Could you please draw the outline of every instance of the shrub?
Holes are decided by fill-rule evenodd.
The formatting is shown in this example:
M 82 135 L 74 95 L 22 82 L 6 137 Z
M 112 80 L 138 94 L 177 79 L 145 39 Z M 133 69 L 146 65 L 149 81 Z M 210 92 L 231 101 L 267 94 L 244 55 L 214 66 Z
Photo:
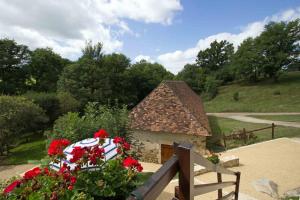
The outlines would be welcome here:
M 233 95 L 233 99 L 236 101 L 239 101 L 239 92 L 235 92 Z
M 27 92 L 27 93 L 23 95 L 28 99 L 32 100 L 35 104 L 39 105 L 45 112 L 49 118 L 49 122 L 50 124 L 54 122 L 58 117 L 60 113 L 59 108 L 59 101 L 55 93 L 34 92 Z
M 48 119 L 44 112 L 39 106 L 35 104 L 31 101 L 23 97 L 17 96 L 0 96 L 0 143 L 1 151 L 3 150 L 3 146 L 10 144 L 14 138 L 18 138 L 21 134 L 38 131 L 43 129 L 45 124 L 48 120 Z
M 24 96 L 27 98 L 31 100 L 45 110 L 46 113 L 49 118 L 49 123 L 52 124 L 59 116 L 68 112 L 71 112 L 76 111 L 79 107 L 79 102 L 73 97 L 68 93 L 65 92 L 56 94 L 56 93 L 33 92 L 32 92 L 27 92 Z
M 205 90 L 207 95 L 209 99 L 210 100 L 214 98 L 215 98 L 218 93 L 218 91 L 219 81 L 218 81 L 215 79 L 211 77 L 208 77 L 205 83 Z
M 138 184 L 138 175 L 143 169 L 140 163 L 132 157 L 129 145 L 124 138 L 119 137 L 115 137 L 113 141 L 117 146 L 117 155 L 113 160 L 104 161 L 104 151 L 103 146 L 105 139 L 108 135 L 106 131 L 101 129 L 94 134 L 94 138 L 99 138 L 99 144 L 91 147 L 75 147 L 71 153 L 72 158 L 68 160 L 72 165 L 76 163 L 76 167 L 71 169 L 65 163 L 61 165 L 58 172 L 51 170 L 47 167 L 43 169 L 37 167 L 25 173 L 21 179 L 15 179 L 9 182 L 0 195 L 0 199 L 7 199 L 11 200 L 20 199 L 38 199 L 42 200 L 51 199 L 55 200 L 58 199 L 66 200 L 71 199 L 81 200 L 104 199 L 112 200 L 121 199 L 125 199 Z M 48 150 L 48 154 L 53 162 L 59 162 L 60 159 L 66 159 L 65 155 L 62 151 L 70 142 L 64 138 L 60 140 L 53 140 Z M 89 164 L 95 166 L 95 170 L 85 171 L 80 168 Z
M 85 109 L 85 113 L 82 117 L 78 113 L 74 113 L 70 112 L 58 118 L 55 122 L 53 127 L 53 131 L 49 131 L 45 132 L 49 141 L 55 138 L 65 138 L 70 140 L 73 142 L 84 139 L 85 138 L 92 137 L 92 134 L 99 128 L 97 127 L 102 127 L 112 134 L 112 136 L 120 135 L 121 136 L 127 136 L 128 115 L 128 111 L 125 105 L 121 107 L 101 105 L 97 103 L 88 103 Z
M 73 97 L 70 93 L 66 92 L 60 92 L 57 94 L 58 102 L 59 100 L 59 105 L 60 115 L 65 114 L 69 112 L 74 112 L 78 111 L 78 110 L 80 106 L 80 102 Z
M 218 164 L 220 162 L 219 157 L 217 154 L 213 153 L 211 155 L 206 158 L 214 164 Z

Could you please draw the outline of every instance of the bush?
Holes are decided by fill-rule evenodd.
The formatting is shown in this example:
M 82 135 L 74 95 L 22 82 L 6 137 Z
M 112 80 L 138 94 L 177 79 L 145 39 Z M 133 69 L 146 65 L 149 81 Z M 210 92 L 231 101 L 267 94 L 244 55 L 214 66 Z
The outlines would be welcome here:
M 23 95 L 28 99 L 32 100 L 35 104 L 39 105 L 45 112 L 49 118 L 49 122 L 50 124 L 54 122 L 58 117 L 60 113 L 59 108 L 59 101 L 55 93 L 33 92 L 27 92 L 27 93 Z
M 59 116 L 68 112 L 76 111 L 79 107 L 79 102 L 73 97 L 68 93 L 57 93 L 59 94 L 54 93 L 34 92 L 27 92 L 24 96 L 29 99 L 33 101 L 34 103 L 38 105 L 43 109 L 44 109 L 46 113 L 49 118 L 49 124 L 52 124 Z
M 239 92 L 235 92 L 233 95 L 233 99 L 236 101 L 239 101 Z
M 17 96 L 0 96 L 0 144 L 1 150 L 0 148 L 1 153 L 5 145 L 11 144 L 14 138 L 18 138 L 22 134 L 31 132 L 35 132 L 43 129 L 45 124 L 48 120 L 48 119 L 44 112 L 39 106 L 35 104 L 31 101 L 23 97 Z
M 45 133 L 47 137 L 50 141 L 55 138 L 65 138 L 75 142 L 92 136 L 94 132 L 99 128 L 97 127 L 102 127 L 108 131 L 113 136 L 119 135 L 122 136 L 127 136 L 128 115 L 128 111 L 125 105 L 120 108 L 117 106 L 112 106 L 101 105 L 97 103 L 88 103 L 85 109 L 85 113 L 82 117 L 78 113 L 70 112 L 58 118 L 55 122 L 53 127 L 53 131 L 48 131 Z
M 209 99 L 210 100 L 214 98 L 215 98 L 218 93 L 218 91 L 219 81 L 218 81 L 212 77 L 208 77 L 205 83 L 205 90 L 207 95 Z

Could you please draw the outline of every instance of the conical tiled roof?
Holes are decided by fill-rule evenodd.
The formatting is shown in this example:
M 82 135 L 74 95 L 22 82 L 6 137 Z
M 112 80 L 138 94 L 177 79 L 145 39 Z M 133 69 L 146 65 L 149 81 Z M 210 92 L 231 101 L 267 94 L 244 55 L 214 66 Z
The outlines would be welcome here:
M 183 81 L 164 81 L 133 109 L 130 115 L 131 119 L 131 128 L 134 130 L 144 130 L 156 132 L 161 132 L 178 133 L 203 136 L 209 136 L 211 132 L 208 119 L 203 107 L 202 99 Z

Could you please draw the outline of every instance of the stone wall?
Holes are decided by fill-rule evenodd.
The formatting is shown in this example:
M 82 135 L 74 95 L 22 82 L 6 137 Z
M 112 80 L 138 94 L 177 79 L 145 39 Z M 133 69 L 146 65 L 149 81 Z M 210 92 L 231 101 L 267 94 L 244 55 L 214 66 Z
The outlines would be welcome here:
M 160 163 L 161 161 L 161 144 L 164 144 L 173 145 L 174 142 L 188 142 L 193 144 L 194 151 L 203 154 L 205 153 L 206 145 L 206 137 L 204 136 L 196 136 L 183 134 L 165 133 L 161 132 L 139 131 L 132 131 L 132 136 L 133 140 L 142 144 L 141 147 L 140 152 L 142 156 L 141 156 L 140 160 L 146 162 Z

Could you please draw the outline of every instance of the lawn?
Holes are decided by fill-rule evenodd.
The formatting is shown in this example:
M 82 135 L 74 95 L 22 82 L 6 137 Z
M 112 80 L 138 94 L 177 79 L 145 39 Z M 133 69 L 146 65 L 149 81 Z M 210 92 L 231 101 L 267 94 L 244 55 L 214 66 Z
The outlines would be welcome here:
M 28 160 L 39 160 L 46 156 L 46 151 L 45 138 L 41 135 L 37 134 L 39 135 L 31 135 L 29 138 L 29 142 L 25 143 L 23 143 L 14 148 L 10 150 L 10 155 L 6 157 L 1 158 L 0 163 L 0 165 L 9 165 L 24 164 L 28 163 Z
M 300 115 L 251 115 L 249 116 L 257 118 L 262 119 L 278 121 L 293 122 L 299 122 L 300 124 Z
M 235 120 L 217 117 L 213 116 L 209 116 L 210 125 L 212 129 L 213 135 L 211 139 L 208 140 L 212 143 L 216 141 L 221 138 L 222 134 L 220 133 L 224 133 L 225 135 L 229 135 L 232 131 L 236 130 L 240 130 L 244 128 L 248 131 L 248 130 L 252 130 L 269 126 L 268 124 L 259 124 L 243 122 Z M 275 138 L 286 137 L 300 137 L 300 129 L 298 128 L 287 127 L 277 126 L 279 127 L 275 127 Z M 248 144 L 269 140 L 271 139 L 271 129 L 267 129 L 261 131 L 255 132 L 256 137 L 258 138 L 254 140 L 250 140 Z M 235 141 L 231 140 L 227 142 L 227 143 L 230 148 L 234 148 L 235 147 L 244 145 L 242 141 Z M 214 148 L 213 145 L 210 145 L 211 148 Z
M 277 83 L 272 82 L 271 80 L 267 81 L 260 82 L 256 84 L 235 84 L 219 87 L 219 93 L 213 100 L 204 102 L 205 106 L 205 110 L 208 112 L 300 112 L 300 72 L 288 72 L 290 73 L 283 74 Z M 237 92 L 239 93 L 239 100 L 235 101 L 232 96 Z

